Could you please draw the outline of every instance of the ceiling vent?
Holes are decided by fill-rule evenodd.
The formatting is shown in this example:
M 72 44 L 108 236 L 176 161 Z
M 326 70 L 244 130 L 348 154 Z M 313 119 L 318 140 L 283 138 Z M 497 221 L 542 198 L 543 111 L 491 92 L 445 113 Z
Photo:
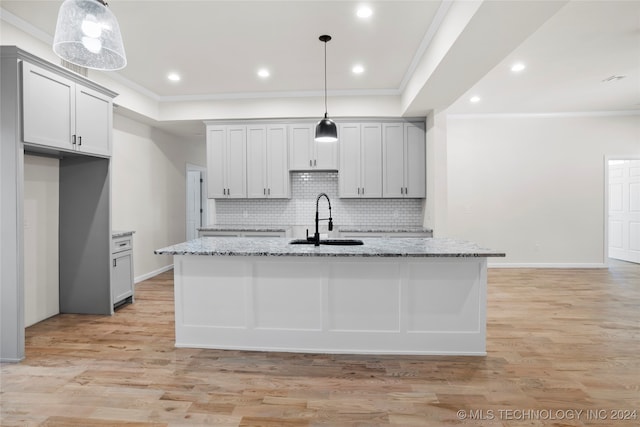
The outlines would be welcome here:
M 602 80 L 603 83 L 611 82 L 620 80 L 626 77 L 627 76 L 621 75 L 612 75 Z
M 87 77 L 88 77 L 88 68 L 77 65 L 62 59 L 61 60 L 61 65 L 66 68 L 82 76 Z

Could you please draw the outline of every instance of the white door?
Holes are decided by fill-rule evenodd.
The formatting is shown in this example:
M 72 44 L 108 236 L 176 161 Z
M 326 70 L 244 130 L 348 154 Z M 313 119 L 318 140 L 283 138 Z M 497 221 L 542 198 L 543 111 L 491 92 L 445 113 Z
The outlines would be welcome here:
M 290 198 L 290 177 L 288 163 L 288 151 L 287 128 L 283 125 L 272 125 L 268 127 L 267 136 L 267 151 L 266 155 L 267 171 L 268 196 L 275 198 Z
M 111 99 L 103 95 L 96 91 L 77 85 L 75 98 L 76 102 L 76 148 L 81 151 L 87 152 L 99 155 L 111 155 L 111 144 L 110 135 L 112 127 L 111 113 L 112 105 Z
M 247 166 L 247 198 L 265 198 L 267 195 L 267 188 L 266 177 L 267 175 L 265 159 L 267 155 L 266 126 L 247 126 L 247 156 L 246 160 Z
M 202 224 L 202 207 L 201 202 L 202 198 L 201 181 L 201 171 L 187 170 L 187 222 L 186 239 L 191 240 L 198 237 L 198 229 Z
M 359 124 L 339 124 L 340 140 L 340 162 L 341 162 L 338 180 L 339 182 L 339 195 L 344 198 L 351 197 L 360 197 L 361 190 L 361 176 L 360 141 L 361 137 Z
M 313 126 L 306 124 L 289 125 L 289 153 L 290 157 L 289 166 L 291 170 L 310 170 L 313 166 L 313 152 L 312 154 L 313 143 L 312 138 Z
M 403 197 L 405 184 L 404 179 L 404 171 L 405 167 L 404 156 L 404 128 L 402 123 L 385 123 L 382 128 L 383 164 L 383 197 L 390 198 Z
M 362 124 L 361 153 L 361 192 L 362 196 L 378 198 L 382 197 L 382 140 L 381 125 L 376 123 L 371 123 L 367 124 Z
M 609 257 L 636 263 L 640 263 L 640 160 L 610 160 L 609 165 L 609 222 L 608 226 L 609 240 Z

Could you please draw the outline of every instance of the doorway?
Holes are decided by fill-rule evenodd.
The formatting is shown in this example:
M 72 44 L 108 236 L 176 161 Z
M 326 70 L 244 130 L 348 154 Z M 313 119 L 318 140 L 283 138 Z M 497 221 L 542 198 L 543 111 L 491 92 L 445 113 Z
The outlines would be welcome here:
M 606 247 L 609 258 L 636 263 L 640 263 L 640 158 L 607 158 L 606 163 L 606 174 L 605 178 L 607 183 L 606 192 L 607 196 L 605 201 L 606 207 Z
M 186 240 L 192 240 L 198 237 L 198 228 L 202 226 L 205 218 L 207 218 L 206 205 L 206 168 L 190 164 L 187 164 L 186 171 Z

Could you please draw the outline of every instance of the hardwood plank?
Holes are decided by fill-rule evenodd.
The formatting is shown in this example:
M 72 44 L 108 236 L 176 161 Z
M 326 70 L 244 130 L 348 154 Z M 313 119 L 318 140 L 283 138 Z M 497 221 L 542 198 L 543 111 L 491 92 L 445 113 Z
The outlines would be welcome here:
M 174 348 L 172 271 L 136 285 L 136 303 L 122 307 L 114 316 L 58 315 L 26 329 L 26 359 L 21 363 L 0 366 L 0 426 L 184 426 L 211 425 L 228 427 L 249 426 L 309 427 L 314 426 L 411 426 L 472 425 L 495 426 L 640 426 L 640 414 L 630 415 L 640 408 L 640 265 L 614 261 L 610 269 L 489 269 L 487 357 L 472 357 L 341 355 L 247 352 Z M 573 419 L 540 419 L 541 411 L 591 411 L 607 418 L 581 416 Z M 628 410 L 630 419 L 614 421 L 610 418 L 612 409 Z M 538 418 L 521 419 L 524 411 L 538 411 Z M 458 415 L 465 410 L 465 420 Z

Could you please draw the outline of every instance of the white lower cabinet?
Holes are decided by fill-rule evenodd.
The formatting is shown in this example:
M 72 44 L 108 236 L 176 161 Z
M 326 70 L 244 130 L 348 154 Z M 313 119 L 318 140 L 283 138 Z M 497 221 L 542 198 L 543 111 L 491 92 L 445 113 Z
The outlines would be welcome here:
M 133 265 L 132 242 L 132 234 L 116 237 L 112 239 L 112 265 L 111 282 L 112 302 L 114 306 L 118 306 L 128 302 L 134 302 L 134 282 Z

